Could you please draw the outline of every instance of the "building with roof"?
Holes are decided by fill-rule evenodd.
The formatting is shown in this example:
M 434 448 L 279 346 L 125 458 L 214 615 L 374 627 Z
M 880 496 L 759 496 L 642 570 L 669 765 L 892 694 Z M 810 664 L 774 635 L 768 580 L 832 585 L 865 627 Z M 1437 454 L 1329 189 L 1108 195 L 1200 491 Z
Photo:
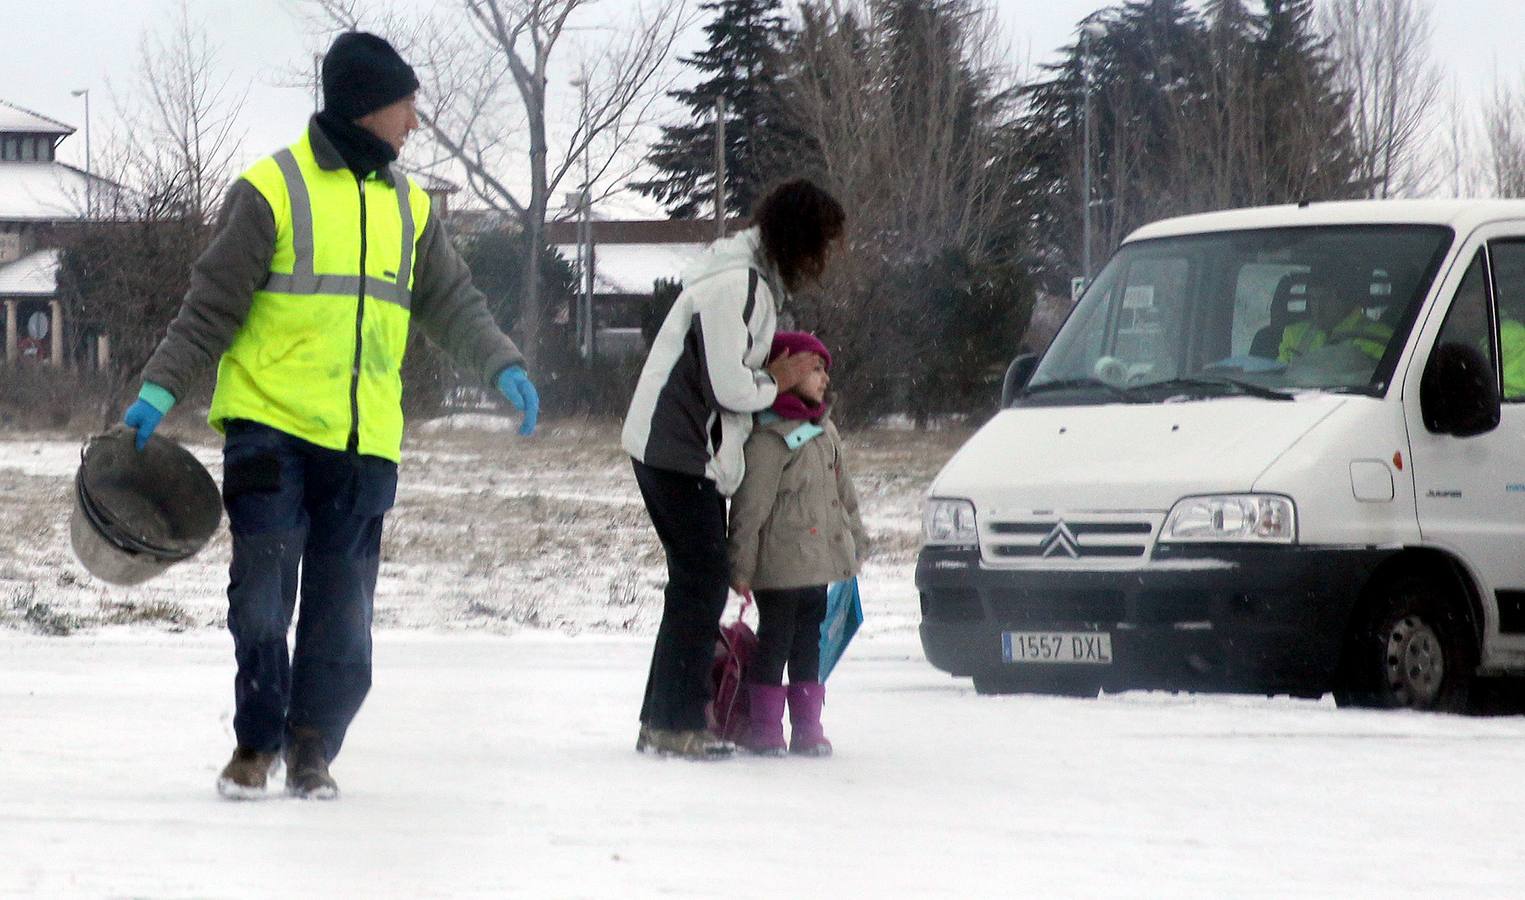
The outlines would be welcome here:
M 601 355 L 617 357 L 644 352 L 647 348 L 641 332 L 642 317 L 652 301 L 657 281 L 678 282 L 685 268 L 716 238 L 716 223 L 711 220 L 596 220 L 591 221 L 595 345 Z M 578 260 L 578 223 L 574 220 L 547 222 L 546 241 L 568 261 Z M 742 219 L 731 219 L 726 222 L 727 235 L 746 226 Z M 572 312 L 563 309 L 553 317 L 558 324 L 567 325 Z
M 0 301 L 4 308 L 4 358 L 8 364 L 32 360 L 62 365 L 65 310 L 58 296 L 56 281 L 60 256 L 58 248 L 62 230 L 89 217 L 93 206 L 116 192 L 115 185 L 57 160 L 57 147 L 76 130 L 71 126 L 0 99 Z M 108 352 L 103 341 L 96 349 L 96 363 L 101 363 Z

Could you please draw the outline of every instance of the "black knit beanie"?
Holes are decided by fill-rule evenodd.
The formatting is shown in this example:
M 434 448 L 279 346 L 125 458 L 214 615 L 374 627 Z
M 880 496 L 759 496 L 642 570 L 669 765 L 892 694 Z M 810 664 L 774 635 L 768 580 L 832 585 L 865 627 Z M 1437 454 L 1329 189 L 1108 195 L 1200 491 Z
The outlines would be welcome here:
M 336 38 L 322 62 L 321 77 L 324 96 L 324 110 L 348 121 L 353 121 L 405 97 L 417 90 L 419 83 L 413 70 L 386 40 L 375 35 L 363 32 L 346 32 Z

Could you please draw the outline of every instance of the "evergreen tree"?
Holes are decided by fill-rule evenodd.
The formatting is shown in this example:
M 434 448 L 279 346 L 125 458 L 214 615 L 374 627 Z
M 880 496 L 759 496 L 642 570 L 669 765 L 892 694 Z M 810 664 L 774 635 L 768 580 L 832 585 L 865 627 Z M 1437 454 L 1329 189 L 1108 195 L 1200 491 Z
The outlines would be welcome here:
M 712 213 L 714 190 L 714 110 L 717 97 L 726 101 L 725 143 L 727 211 L 745 216 L 775 172 L 779 150 L 791 141 L 780 122 L 777 88 L 780 49 L 787 36 L 784 19 L 780 13 L 781 0 L 711 0 L 700 7 L 717 14 L 706 28 L 710 46 L 682 62 L 711 76 L 694 88 L 669 93 L 690 110 L 690 123 L 666 127 L 647 158 L 660 173 L 656 178 L 632 185 L 639 192 L 664 204 L 673 218 L 693 218 Z
M 1093 248 L 1099 262 L 1135 227 L 1165 216 L 1224 208 L 1349 197 L 1355 192 L 1353 149 L 1347 122 L 1347 100 L 1334 85 L 1333 60 L 1315 26 L 1313 0 L 1209 0 L 1199 6 L 1180 0 L 1128 0 L 1091 17 L 1101 32 L 1090 39 L 1089 60 L 1082 60 L 1080 41 L 1065 49 L 1066 59 L 1046 69 L 1051 77 L 1026 89 L 1027 108 L 1019 130 L 1029 157 L 1031 217 L 1052 240 L 1041 252 L 1044 284 L 1057 293 L 1080 268 L 1085 87 L 1083 71 L 1091 70 Z
M 1255 47 L 1259 80 L 1265 99 L 1264 116 L 1267 180 L 1261 202 L 1270 203 L 1314 199 L 1340 199 L 1359 195 L 1359 186 L 1352 184 L 1357 164 L 1349 129 L 1349 98 L 1336 88 L 1333 59 L 1326 39 L 1317 33 L 1314 0 L 1265 0 L 1265 12 L 1259 17 Z

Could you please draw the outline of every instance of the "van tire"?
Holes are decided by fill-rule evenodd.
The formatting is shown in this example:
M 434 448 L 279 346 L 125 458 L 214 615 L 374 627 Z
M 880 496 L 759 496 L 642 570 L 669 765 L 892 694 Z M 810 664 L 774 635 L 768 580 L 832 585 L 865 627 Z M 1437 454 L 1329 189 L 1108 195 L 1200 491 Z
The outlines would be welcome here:
M 1405 571 L 1376 584 L 1355 616 L 1346 640 L 1334 693 L 1337 704 L 1343 707 L 1395 709 L 1466 713 L 1478 659 L 1477 641 L 1464 598 L 1457 588 L 1418 574 Z

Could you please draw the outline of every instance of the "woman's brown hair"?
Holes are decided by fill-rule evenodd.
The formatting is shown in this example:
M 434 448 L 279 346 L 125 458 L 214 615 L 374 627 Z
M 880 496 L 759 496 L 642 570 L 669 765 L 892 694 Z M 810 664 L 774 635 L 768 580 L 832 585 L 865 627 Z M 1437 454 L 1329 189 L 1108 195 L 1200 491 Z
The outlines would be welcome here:
M 840 203 L 828 192 L 807 179 L 794 179 L 779 184 L 768 192 L 754 209 L 753 222 L 759 229 L 763 249 L 782 277 L 788 290 L 793 291 L 808 281 L 817 280 L 823 274 L 829 245 L 844 234 L 846 215 Z

